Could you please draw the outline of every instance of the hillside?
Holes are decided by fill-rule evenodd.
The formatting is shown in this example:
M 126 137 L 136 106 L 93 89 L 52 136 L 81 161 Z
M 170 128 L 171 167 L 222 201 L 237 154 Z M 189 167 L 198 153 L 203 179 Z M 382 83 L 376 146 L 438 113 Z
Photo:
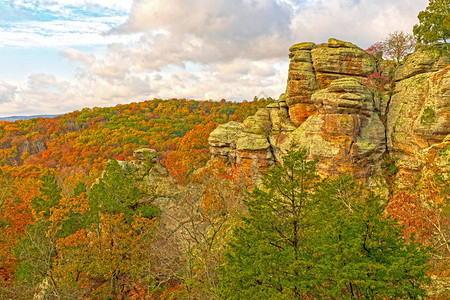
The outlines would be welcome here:
M 158 151 L 160 159 L 165 159 L 168 153 L 177 149 L 182 138 L 186 133 L 192 130 L 203 130 L 204 140 L 202 145 L 196 146 L 204 149 L 208 153 L 206 138 L 210 131 L 219 124 L 232 120 L 241 120 L 255 111 L 257 107 L 263 106 L 269 100 L 261 99 L 257 101 L 238 103 L 227 102 L 199 101 L 181 99 L 163 100 L 156 99 L 149 101 L 107 108 L 84 109 L 52 118 L 39 118 L 10 122 L 6 121 L 0 122 L 0 166 L 41 166 L 54 169 L 63 174 L 79 174 L 86 176 L 92 173 L 92 180 L 103 170 L 105 161 L 112 158 L 123 159 L 129 159 L 135 149 L 146 147 L 152 148 Z

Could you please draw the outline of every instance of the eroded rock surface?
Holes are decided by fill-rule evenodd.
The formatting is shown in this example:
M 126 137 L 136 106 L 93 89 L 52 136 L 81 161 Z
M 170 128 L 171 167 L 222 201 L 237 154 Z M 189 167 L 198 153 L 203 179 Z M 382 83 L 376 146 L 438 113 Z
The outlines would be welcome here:
M 374 110 L 372 102 L 372 95 L 360 82 L 352 78 L 344 78 L 333 81 L 328 88 L 320 90 L 311 96 L 318 112 L 310 117 L 295 130 L 281 146 L 283 150 L 289 149 L 291 143 L 295 143 L 299 146 L 307 148 L 311 157 L 319 159 L 318 166 L 319 172 L 325 175 L 335 174 L 342 172 L 351 172 L 355 177 L 363 178 L 373 174 L 373 168 L 385 150 L 385 142 L 384 127 L 378 115 Z
M 444 68 L 435 72 L 423 72 L 396 83 L 395 92 L 391 100 L 387 126 L 387 134 L 388 146 L 399 169 L 399 177 L 410 177 L 426 168 L 434 165 L 447 172 L 449 167 L 450 129 L 450 66 L 448 65 Z M 399 184 L 404 184 L 400 178 Z
M 392 91 L 380 87 L 377 96 L 367 84 L 368 76 L 383 69 L 387 62 L 379 61 L 351 43 L 330 39 L 327 44 L 299 43 L 290 48 L 290 63 L 286 91 L 277 101 L 260 110 L 242 123 L 232 122 L 220 126 L 212 132 L 209 141 L 213 159 L 219 159 L 231 166 L 238 166 L 246 170 L 264 170 L 282 160 L 283 153 L 294 144 L 298 147 L 306 147 L 311 158 L 317 158 L 319 171 L 326 176 L 347 171 L 358 178 L 367 179 L 382 172 L 381 165 L 387 153 L 397 162 L 399 170 L 396 181 L 401 182 L 403 173 L 422 170 L 432 160 L 444 170 L 448 170 L 449 134 L 450 130 L 449 105 L 449 57 L 448 52 L 422 48 L 410 55 L 404 63 L 396 69 Z

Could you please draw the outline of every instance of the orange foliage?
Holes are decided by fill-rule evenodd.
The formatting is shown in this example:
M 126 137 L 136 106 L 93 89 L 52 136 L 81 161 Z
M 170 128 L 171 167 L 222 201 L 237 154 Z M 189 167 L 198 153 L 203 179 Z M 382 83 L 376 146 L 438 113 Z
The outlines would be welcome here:
M 31 210 L 31 200 L 39 194 L 38 180 L 37 179 L 43 171 L 38 168 L 22 167 L 16 168 L 4 167 L 0 169 L 0 229 L 2 234 L 0 236 L 0 269 L 0 281 L 6 281 L 12 278 L 14 272 L 14 268 L 16 264 L 16 260 L 11 250 L 15 245 L 17 239 L 24 235 L 27 229 L 28 225 L 32 224 L 34 220 Z
M 165 164 L 170 173 L 178 182 L 183 183 L 186 181 L 192 172 L 202 167 L 209 160 L 210 156 L 208 141 L 209 134 L 217 127 L 217 123 L 211 121 L 204 125 L 202 124 L 198 125 L 193 129 L 186 133 L 186 135 L 181 138 L 176 149 L 168 154 Z
M 198 157 L 198 161 L 204 160 L 207 153 L 203 150 L 205 139 L 199 131 L 206 135 L 212 130 L 212 124 L 224 123 L 233 120 L 241 121 L 260 107 L 267 103 L 264 99 L 251 102 L 236 103 L 224 101 L 217 102 L 211 101 L 198 101 L 182 99 L 161 100 L 154 99 L 143 102 L 104 108 L 89 108 L 52 118 L 40 118 L 11 122 L 0 122 L 0 166 L 5 165 L 15 166 L 26 165 L 39 165 L 55 169 L 64 174 L 78 173 L 82 172 L 86 175 L 93 169 L 102 170 L 107 160 L 116 157 L 125 160 L 131 159 L 132 151 L 140 148 L 147 147 L 156 149 L 164 160 L 172 150 L 183 151 L 191 145 L 196 152 L 192 155 Z M 193 140 L 179 141 L 186 133 L 192 131 Z M 180 174 L 186 174 L 186 165 L 199 164 L 195 161 L 179 165 L 183 169 Z M 172 162 L 184 157 L 173 155 Z M 184 144 L 181 150 L 179 142 Z
M 445 276 L 449 275 L 448 261 L 450 260 L 450 221 L 449 198 L 447 182 L 438 172 L 431 172 L 418 179 L 416 178 L 411 180 L 413 188 L 407 191 L 395 191 L 386 209 L 387 213 L 397 218 L 402 226 L 404 236 L 408 239 L 413 238 L 431 247 L 431 263 L 433 267 L 432 272 L 437 275 Z

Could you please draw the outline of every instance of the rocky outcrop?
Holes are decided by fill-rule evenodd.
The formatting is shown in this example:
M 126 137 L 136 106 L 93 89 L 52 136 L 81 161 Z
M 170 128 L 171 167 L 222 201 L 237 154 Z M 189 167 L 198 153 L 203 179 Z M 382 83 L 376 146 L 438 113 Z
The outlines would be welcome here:
M 292 143 L 308 149 L 311 158 L 318 159 L 318 168 L 320 173 L 327 175 L 343 172 L 349 172 L 358 178 L 364 178 L 374 173 L 373 168 L 385 150 L 385 144 L 384 127 L 378 115 L 374 110 L 371 93 L 357 80 L 353 78 L 345 78 L 332 81 L 326 89 L 319 90 L 311 96 L 318 112 L 311 116 L 292 133 L 287 141 L 281 145 L 282 150 L 288 149 Z
M 270 104 L 266 107 L 258 110 L 255 115 L 248 117 L 243 123 L 231 122 L 220 125 L 210 134 L 209 141 L 212 157 L 232 167 L 238 167 L 247 174 L 260 170 L 266 170 L 277 161 L 277 153 L 274 145 L 288 133 L 296 128 L 290 122 L 288 113 L 288 109 L 283 95 L 278 102 Z
M 281 160 L 282 155 L 292 144 L 309 147 L 312 158 L 319 158 L 322 173 L 335 172 L 334 168 L 330 167 L 329 160 L 341 162 L 339 169 L 350 171 L 359 176 L 365 176 L 369 173 L 374 160 L 378 159 L 385 149 L 384 128 L 373 108 L 371 93 L 361 84 L 367 76 L 375 70 L 375 59 L 358 47 L 350 43 L 330 39 L 327 44 L 299 43 L 290 48 L 290 63 L 286 93 L 280 96 L 279 100 L 258 111 L 255 115 L 248 118 L 241 124 L 234 122 L 222 125 L 212 132 L 209 139 L 210 147 L 213 158 L 240 168 L 247 172 L 254 170 L 264 170 Z M 361 163 L 365 166 L 363 171 L 356 171 Z
M 329 39 L 328 43 L 319 45 L 315 48 L 312 51 L 313 66 L 316 72 L 316 76 L 321 89 L 325 88 L 334 80 L 346 77 L 352 77 L 362 81 L 364 81 L 367 76 L 375 71 L 376 65 L 375 59 L 370 55 L 354 44 L 333 39 Z
M 397 68 L 391 85 L 392 91 L 381 86 L 376 92 L 368 82 L 368 76 L 384 68 L 384 75 L 394 74 L 394 66 L 388 62 L 376 59 L 351 43 L 330 39 L 327 44 L 299 43 L 290 48 L 290 63 L 286 91 L 277 101 L 260 110 L 242 123 L 232 122 L 220 126 L 212 132 L 209 140 L 212 157 L 233 166 L 239 166 L 245 170 L 263 170 L 282 160 L 283 153 L 293 146 L 308 148 L 310 157 L 317 159 L 319 172 L 326 176 L 347 171 L 358 178 L 368 179 L 382 173 L 381 166 L 386 153 L 397 163 L 399 171 L 396 180 L 400 183 L 404 173 L 422 170 L 433 159 L 442 170 L 448 168 L 449 134 L 450 130 L 449 105 L 450 98 L 449 59 L 448 52 L 437 49 L 422 48 L 410 55 L 404 63 Z
M 441 49 L 437 48 L 433 49 L 421 47 L 409 56 L 403 64 L 398 67 L 395 73 L 395 78 L 397 81 L 406 79 L 419 74 L 431 72 L 435 72 L 448 66 L 450 62 L 450 56 Z
M 449 159 L 450 139 L 450 67 L 448 63 L 445 68 L 435 72 L 423 72 L 400 81 L 396 85 L 394 94 L 391 100 L 387 123 L 387 135 L 388 147 L 395 160 L 399 171 L 398 178 L 401 185 L 406 185 L 405 178 L 410 178 L 425 168 L 436 167 L 447 172 L 450 165 Z M 413 55 L 410 59 L 417 59 Z M 407 61 L 405 65 L 413 63 Z M 411 66 L 411 70 L 417 68 Z
M 351 77 L 362 81 L 375 70 L 375 59 L 357 46 L 347 42 L 343 42 L 335 39 L 329 39 L 328 44 L 300 43 L 295 45 L 290 48 L 290 62 L 286 92 L 286 102 L 289 108 L 289 113 L 291 121 L 298 126 L 310 116 L 316 112 L 316 108 L 310 99 L 315 90 L 327 88 L 333 80 Z
M 315 112 L 315 108 L 311 100 L 311 96 L 319 87 L 312 61 L 312 50 L 316 45 L 313 43 L 302 43 L 294 45 L 290 49 L 290 62 L 288 74 L 288 79 L 286 91 L 286 102 L 289 109 L 289 114 L 293 123 L 298 126 L 303 122 L 311 115 Z

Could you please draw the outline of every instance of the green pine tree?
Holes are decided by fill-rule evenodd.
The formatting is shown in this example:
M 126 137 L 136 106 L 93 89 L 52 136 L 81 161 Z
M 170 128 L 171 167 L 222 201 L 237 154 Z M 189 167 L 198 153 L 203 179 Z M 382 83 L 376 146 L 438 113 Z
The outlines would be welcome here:
M 244 219 L 244 225 L 235 230 L 225 257 L 225 262 L 222 268 L 221 287 L 224 299 L 346 299 L 416 298 L 424 294 L 420 286 L 425 280 L 425 267 L 427 259 L 424 249 L 414 242 L 408 243 L 401 237 L 398 227 L 394 220 L 387 219 L 383 214 L 384 208 L 382 199 L 360 186 L 349 176 L 319 182 L 315 170 L 315 162 L 306 160 L 306 151 L 289 151 L 282 164 L 270 170 L 264 178 L 261 189 L 257 188 L 251 193 L 246 203 L 249 209 L 249 216 Z
M 44 174 L 41 180 L 40 192 L 40 196 L 34 198 L 31 202 L 33 208 L 37 214 L 41 215 L 41 219 L 48 219 L 51 214 L 51 208 L 57 206 L 62 197 L 61 194 L 62 190 L 59 186 L 54 175 L 50 171 Z
M 91 216 L 90 221 L 99 222 L 100 213 L 117 214 L 123 213 L 128 218 L 136 214 L 140 214 L 144 217 L 151 218 L 155 217 L 158 213 L 158 209 L 152 205 L 139 205 L 139 200 L 144 196 L 137 186 L 136 181 L 138 180 L 133 171 L 122 167 L 117 160 L 110 160 L 106 166 L 102 176 L 90 189 L 88 197 L 91 210 Z

